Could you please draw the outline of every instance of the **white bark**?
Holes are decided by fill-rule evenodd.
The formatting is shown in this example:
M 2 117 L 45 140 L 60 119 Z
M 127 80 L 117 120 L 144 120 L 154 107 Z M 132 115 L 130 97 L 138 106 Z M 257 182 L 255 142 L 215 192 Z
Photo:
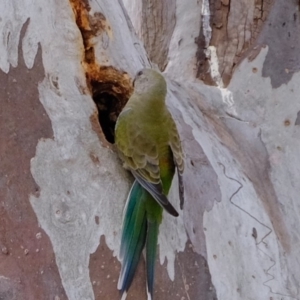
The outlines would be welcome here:
M 166 214 L 159 237 L 159 253 L 161 264 L 167 257 L 169 278 L 174 279 L 174 263 L 176 252 L 183 251 L 189 237 L 196 252 L 206 257 L 218 299 L 224 300 L 243 299 L 299 299 L 299 285 L 300 271 L 298 258 L 300 254 L 299 218 L 300 212 L 299 200 L 300 188 L 298 180 L 300 173 L 299 163 L 300 129 L 294 125 L 300 108 L 298 97 L 300 91 L 299 74 L 295 73 L 289 83 L 273 90 L 269 78 L 263 78 L 261 72 L 268 49 L 264 47 L 253 62 L 244 61 L 236 70 L 229 86 L 209 87 L 195 78 L 196 46 L 194 41 L 200 32 L 202 4 L 198 1 L 176 0 L 176 24 L 171 32 L 165 72 L 169 85 L 168 104 L 178 124 L 186 155 L 185 183 L 186 187 L 186 202 L 183 214 L 176 220 Z M 109 248 L 117 255 L 119 246 L 122 211 L 131 181 L 112 150 L 101 144 L 90 123 L 90 117 L 97 110 L 90 94 L 81 92 L 88 89 L 86 84 L 82 37 L 76 24 L 70 2 L 66 0 L 57 1 L 1 0 L 0 8 L 0 69 L 7 73 L 10 67 L 18 65 L 18 43 L 22 26 L 30 18 L 29 24 L 22 42 L 22 51 L 27 68 L 32 68 L 39 44 L 41 45 L 45 76 L 39 85 L 40 100 L 51 120 L 54 135 L 53 139 L 40 140 L 31 163 L 31 172 L 41 191 L 39 198 L 31 195 L 30 200 L 41 226 L 50 237 L 55 253 L 58 267 L 67 296 L 72 300 L 95 299 L 89 275 L 89 257 L 98 247 L 100 235 L 104 235 Z M 106 28 L 93 38 L 96 61 L 99 66 L 112 66 L 121 72 L 125 71 L 132 77 L 141 68 L 149 65 L 145 52 L 128 24 L 121 4 L 115 1 L 103 0 L 90 0 L 90 16 L 100 11 L 106 18 Z M 129 11 L 138 32 L 141 21 L 139 17 L 140 5 L 134 6 L 141 1 L 131 1 Z M 175 182 L 170 199 L 178 206 Z M 270 175 L 270 184 L 263 181 L 265 175 Z M 91 155 L 100 159 L 98 164 L 93 163 Z M 95 224 L 95 216 L 100 216 L 100 225 Z M 283 126 L 288 118 L 290 126 Z M 203 164 L 203 157 L 209 164 Z

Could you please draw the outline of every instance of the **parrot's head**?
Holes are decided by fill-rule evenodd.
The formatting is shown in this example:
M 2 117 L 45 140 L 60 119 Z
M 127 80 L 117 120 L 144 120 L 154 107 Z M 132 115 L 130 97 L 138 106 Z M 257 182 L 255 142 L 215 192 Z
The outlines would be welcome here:
M 139 94 L 143 94 L 148 93 L 153 95 L 153 94 L 162 96 L 164 99 L 167 92 L 167 87 L 166 82 L 162 74 L 152 69 L 142 69 L 137 73 L 135 78 L 134 81 L 134 88 L 135 92 Z

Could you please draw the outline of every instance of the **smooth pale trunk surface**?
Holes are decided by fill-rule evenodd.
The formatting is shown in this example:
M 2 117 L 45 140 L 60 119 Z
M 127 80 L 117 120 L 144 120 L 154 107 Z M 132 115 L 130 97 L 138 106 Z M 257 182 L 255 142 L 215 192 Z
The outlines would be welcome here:
M 159 237 L 159 259 L 155 294 L 157 299 L 272 299 L 299 299 L 299 218 L 300 172 L 299 155 L 300 143 L 299 60 L 296 55 L 300 49 L 299 39 L 295 34 L 299 28 L 299 12 L 295 3 L 283 4 L 275 0 L 264 28 L 251 21 L 256 12 L 254 2 L 248 1 L 249 14 L 245 17 L 243 7 L 232 1 L 227 25 L 228 40 L 218 47 L 219 36 L 209 21 L 213 12 L 206 2 L 177 0 L 175 6 L 167 0 L 160 9 L 169 11 L 164 15 L 171 20 L 159 35 L 164 41 L 162 54 L 157 62 L 165 71 L 169 88 L 167 103 L 178 125 L 186 156 L 185 184 L 186 201 L 184 210 L 177 220 L 165 214 Z M 90 24 L 101 24 L 94 27 L 89 40 L 94 49 L 95 62 L 88 67 L 82 28 L 74 14 L 76 1 L 38 1 L 2 0 L 0 4 L 0 122 L 1 162 L 0 195 L 2 200 L 0 234 L 0 298 L 7 299 L 118 299 L 117 282 L 120 266 L 117 257 L 119 247 L 122 212 L 132 179 L 122 167 L 113 149 L 101 136 L 101 129 L 91 121 L 97 110 L 86 81 L 86 73 L 109 65 L 131 77 L 141 68 L 150 65 L 143 47 L 136 37 L 121 2 L 89 0 Z M 233 70 L 232 63 L 245 49 L 246 42 L 254 37 L 254 27 L 261 30 L 251 62 L 246 58 Z M 146 299 L 144 270 L 142 264 L 127 299 Z M 209 67 L 204 82 L 213 82 L 215 86 L 208 86 L 198 79 L 200 42 L 194 42 L 201 34 Z M 139 35 L 142 24 L 139 13 L 144 2 L 132 1 L 128 11 Z M 170 198 L 179 211 L 177 184 L 175 179 Z M 157 51 L 157 39 L 152 45 L 149 37 L 145 46 Z M 145 14 L 155 8 L 155 4 L 144 7 Z M 228 3 L 222 0 L 222 9 L 227 9 Z M 234 37 L 239 47 L 232 48 Z M 276 43 L 279 35 L 284 42 Z M 149 34 L 157 34 L 150 27 Z M 269 45 L 260 49 L 259 44 Z

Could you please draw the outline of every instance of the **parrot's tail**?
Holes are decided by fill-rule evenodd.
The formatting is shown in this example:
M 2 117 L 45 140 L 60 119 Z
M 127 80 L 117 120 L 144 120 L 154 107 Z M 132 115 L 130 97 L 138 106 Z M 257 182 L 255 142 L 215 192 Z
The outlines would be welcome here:
M 126 299 L 127 292 L 132 282 L 143 249 L 146 243 L 146 256 L 147 276 L 148 300 L 153 298 L 154 269 L 155 265 L 158 233 L 161 221 L 162 209 L 147 191 L 136 181 L 135 182 L 129 194 L 125 210 L 122 233 L 120 255 L 122 266 L 118 283 L 118 288 L 121 292 L 122 296 L 122 300 Z
M 152 300 L 153 298 L 154 277 L 154 273 L 156 257 L 157 242 L 159 230 L 160 222 L 161 224 L 160 220 L 148 220 L 147 225 L 148 226 L 146 244 L 146 256 L 147 278 L 147 288 L 148 300 Z

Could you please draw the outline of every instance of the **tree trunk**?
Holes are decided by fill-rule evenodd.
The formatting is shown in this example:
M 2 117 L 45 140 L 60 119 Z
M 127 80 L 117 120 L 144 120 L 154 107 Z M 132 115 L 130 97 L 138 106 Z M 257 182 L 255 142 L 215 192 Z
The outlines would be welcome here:
M 300 273 L 299 196 L 300 103 L 299 98 L 300 88 L 298 71 L 300 66 L 299 5 L 298 1 L 170 0 L 127 0 L 121 1 L 99 0 L 41 1 L 1 0 L 0 5 L 0 195 L 1 202 L 0 245 L 0 299 L 53 299 L 57 300 L 120 299 L 117 284 L 120 267 L 118 255 L 123 207 L 132 181 L 131 176 L 123 169 L 115 151 L 113 131 L 116 119 L 132 92 L 132 80 L 139 69 L 157 64 L 168 80 L 168 105 L 177 123 L 185 154 L 185 207 L 177 219 L 165 214 L 160 230 L 156 271 L 155 299 L 219 300 L 248 299 L 263 300 L 300 299 L 299 284 Z M 145 268 L 142 259 L 127 299 L 146 299 Z M 173 183 L 170 199 L 178 209 L 177 182 Z

